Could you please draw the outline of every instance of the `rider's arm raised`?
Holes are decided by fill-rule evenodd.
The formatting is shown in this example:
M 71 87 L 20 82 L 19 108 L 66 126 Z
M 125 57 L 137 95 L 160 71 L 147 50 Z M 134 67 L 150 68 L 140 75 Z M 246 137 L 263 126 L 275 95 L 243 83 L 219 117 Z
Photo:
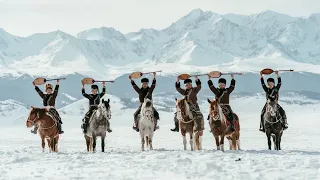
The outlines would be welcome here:
M 85 90 L 86 89 L 82 88 L 82 94 L 85 98 L 90 99 L 91 98 L 87 93 L 86 95 Z
M 156 86 L 156 79 L 154 78 L 152 82 L 152 84 L 150 88 L 152 92 L 155 88 Z
M 208 80 L 208 84 L 211 91 L 216 95 L 220 94 L 219 93 L 219 89 L 218 91 L 211 80 Z
M 138 94 L 140 94 L 140 89 L 135 83 L 132 79 L 131 82 L 131 83 L 133 87 Z
M 45 97 L 43 93 L 39 88 L 40 87 L 35 86 L 35 89 L 41 98 L 44 98 Z
M 59 87 L 58 83 L 55 87 L 53 95 L 55 98 L 56 96 L 57 98 Z
M 228 87 L 227 91 L 229 94 L 235 89 L 235 85 L 236 81 L 233 79 L 232 78 L 229 88 Z
M 266 93 L 268 89 L 265 84 L 264 79 L 265 78 L 261 77 L 261 82 L 262 88 L 263 88 Z
M 281 83 L 281 78 L 282 77 L 278 76 L 278 80 L 276 88 L 278 89 L 276 90 L 279 90 L 281 86 L 282 82 Z
M 185 95 L 185 90 L 183 89 L 181 89 L 180 84 L 181 83 L 177 81 L 175 84 L 176 89 L 181 95 Z
M 202 87 L 200 79 L 196 79 L 196 81 L 195 81 L 197 86 L 193 89 L 195 89 L 197 93 L 201 90 Z
M 106 90 L 106 86 L 104 84 L 103 86 L 101 94 L 100 92 L 100 97 L 103 97 L 105 94 Z

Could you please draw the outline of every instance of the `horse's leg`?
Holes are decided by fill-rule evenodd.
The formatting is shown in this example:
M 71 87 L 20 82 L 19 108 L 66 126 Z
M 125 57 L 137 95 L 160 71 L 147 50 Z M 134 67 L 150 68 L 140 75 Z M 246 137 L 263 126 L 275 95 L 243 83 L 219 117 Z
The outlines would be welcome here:
M 266 133 L 267 137 L 268 145 L 269 150 L 271 150 L 271 137 L 269 136 L 271 136 L 270 132 L 268 132 Z
M 145 149 L 144 150 L 145 142 L 145 136 L 144 129 L 141 127 L 139 127 L 139 129 L 141 140 L 141 150 L 144 151 Z
M 220 150 L 220 145 L 219 136 L 214 136 L 216 144 L 217 151 L 218 150 Z
M 232 150 L 232 142 L 230 137 L 229 136 L 225 137 L 227 138 L 229 145 L 229 150 Z
M 106 134 L 105 134 L 101 136 L 101 146 L 102 152 L 105 152 L 105 140 Z
M 92 152 L 93 152 L 93 137 L 89 137 L 89 151 Z
M 224 153 L 224 143 L 225 135 L 221 135 L 220 138 L 220 148 Z
M 42 152 L 44 152 L 45 145 L 45 141 L 44 137 L 41 137 L 42 147 Z
M 56 152 L 58 152 L 58 146 L 59 136 L 57 136 L 55 142 L 56 142 L 55 147 Z
M 241 150 L 240 145 L 240 132 L 238 132 L 236 143 L 237 142 L 238 151 L 239 150 Z
M 183 137 L 183 142 L 184 150 L 187 150 L 186 143 L 187 145 L 186 135 L 186 131 L 182 130 L 180 130 Z
M 89 152 L 90 142 L 89 137 L 85 135 L 84 136 L 86 142 L 87 152 Z
M 279 145 L 278 143 L 279 147 L 278 145 L 279 150 L 281 150 L 281 140 L 283 132 L 280 132 L 279 141 Z
M 152 143 L 153 139 L 153 135 L 154 133 L 152 132 L 155 132 L 151 130 L 150 132 L 149 141 L 150 150 L 153 150 L 153 146 Z
M 202 150 L 202 134 L 200 134 L 199 139 L 199 150 Z
M 194 138 L 195 150 L 200 150 L 200 146 L 199 137 L 199 132 L 197 132 L 196 134 L 195 132 Z
M 234 133 L 233 132 L 231 136 L 232 140 L 232 150 L 236 150 L 236 134 Z
M 274 150 L 277 150 L 276 135 L 272 134 L 271 134 L 272 139 L 274 146 Z
M 52 152 L 56 151 L 54 149 L 55 144 L 54 143 L 54 137 L 50 137 L 51 148 L 51 152 Z
M 93 135 L 93 152 L 96 152 L 96 144 L 97 136 Z
M 50 153 L 51 151 L 51 142 L 49 138 L 46 138 L 49 151 Z
M 190 138 L 189 143 L 191 147 L 191 151 L 194 151 L 194 147 L 193 138 L 193 132 L 188 133 L 190 134 Z

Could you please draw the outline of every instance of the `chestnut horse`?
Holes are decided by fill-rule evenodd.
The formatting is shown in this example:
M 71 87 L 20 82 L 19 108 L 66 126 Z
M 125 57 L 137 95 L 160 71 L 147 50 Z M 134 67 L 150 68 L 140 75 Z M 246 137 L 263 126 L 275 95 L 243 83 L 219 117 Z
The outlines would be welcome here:
M 183 140 L 184 150 L 188 149 L 186 147 L 187 142 L 186 137 L 186 133 L 189 133 L 190 137 L 190 138 L 189 142 L 191 147 L 191 151 L 195 150 L 194 149 L 194 142 L 195 142 L 196 148 L 195 147 L 196 150 L 200 150 L 202 149 L 200 132 L 198 132 L 194 133 L 195 120 L 194 119 L 191 112 L 188 104 L 185 98 L 183 99 L 179 99 L 175 98 L 176 102 L 177 118 L 179 121 L 179 126 L 181 133 L 183 137 Z M 194 135 L 196 137 L 193 139 Z
M 25 125 L 29 128 L 33 126 L 33 125 L 37 125 L 39 128 L 38 127 L 38 132 L 41 138 L 42 144 L 42 150 L 44 153 L 45 143 L 45 139 L 47 139 L 47 141 L 50 152 L 58 152 L 58 144 L 59 136 L 57 127 L 57 123 L 52 117 L 48 115 L 48 110 L 45 108 L 37 108 L 32 106 L 27 120 Z
M 224 151 L 224 137 L 225 137 L 229 140 L 230 150 L 236 150 L 236 145 L 238 148 L 239 151 L 240 149 L 240 127 L 239 120 L 238 116 L 234 113 L 235 118 L 236 116 L 235 125 L 235 130 L 234 132 L 228 131 L 227 130 L 230 123 L 227 119 L 225 115 L 224 116 L 223 111 L 217 100 L 212 100 L 212 101 L 208 99 L 209 104 L 209 112 L 210 120 L 209 122 L 211 130 L 212 133 L 215 138 L 217 149 L 217 150 L 221 150 Z M 219 138 L 220 136 L 220 140 L 219 142 Z

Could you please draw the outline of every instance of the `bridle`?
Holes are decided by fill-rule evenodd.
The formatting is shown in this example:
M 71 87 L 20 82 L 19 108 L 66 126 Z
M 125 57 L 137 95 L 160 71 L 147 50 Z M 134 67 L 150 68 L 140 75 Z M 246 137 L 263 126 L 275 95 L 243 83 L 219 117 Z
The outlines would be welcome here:
M 195 117 L 192 119 L 190 119 L 189 115 L 186 115 L 186 107 L 184 106 L 183 108 L 179 107 L 180 110 L 175 111 L 178 113 L 178 112 L 181 113 L 181 119 L 178 120 L 181 121 L 183 123 L 189 123 L 193 121 L 194 121 Z M 182 102 L 185 103 L 186 103 L 186 100 L 184 99 L 180 101 L 179 100 L 178 104 Z M 177 107 L 179 105 L 176 105 L 176 109 Z M 185 120 L 190 120 L 188 121 L 183 121 Z

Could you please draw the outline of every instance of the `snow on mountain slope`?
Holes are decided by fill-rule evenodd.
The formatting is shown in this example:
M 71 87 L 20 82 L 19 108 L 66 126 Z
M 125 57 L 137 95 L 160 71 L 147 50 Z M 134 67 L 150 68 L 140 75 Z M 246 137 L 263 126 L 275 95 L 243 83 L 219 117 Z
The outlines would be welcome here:
M 60 31 L 56 31 L 48 33 L 35 34 L 26 38 L 13 36 L 1 29 L 0 52 L 0 67 L 2 75 L 7 74 L 18 74 L 25 73 L 38 76 L 45 73 L 49 76 L 77 73 L 93 76 L 105 76 L 110 75 L 104 70 L 113 67 L 119 67 L 127 65 L 136 66 L 147 64 L 180 63 L 180 64 L 200 66 L 217 65 L 261 57 L 273 59 L 275 57 L 287 59 L 291 61 L 302 62 L 310 64 L 319 64 L 320 55 L 319 50 L 319 15 L 314 14 L 307 18 L 297 18 L 271 11 L 267 11 L 249 16 L 236 15 L 232 14 L 221 15 L 196 9 L 163 30 L 147 29 L 142 29 L 138 32 L 129 33 L 125 35 L 113 28 L 104 27 L 91 29 L 81 32 L 75 37 Z

